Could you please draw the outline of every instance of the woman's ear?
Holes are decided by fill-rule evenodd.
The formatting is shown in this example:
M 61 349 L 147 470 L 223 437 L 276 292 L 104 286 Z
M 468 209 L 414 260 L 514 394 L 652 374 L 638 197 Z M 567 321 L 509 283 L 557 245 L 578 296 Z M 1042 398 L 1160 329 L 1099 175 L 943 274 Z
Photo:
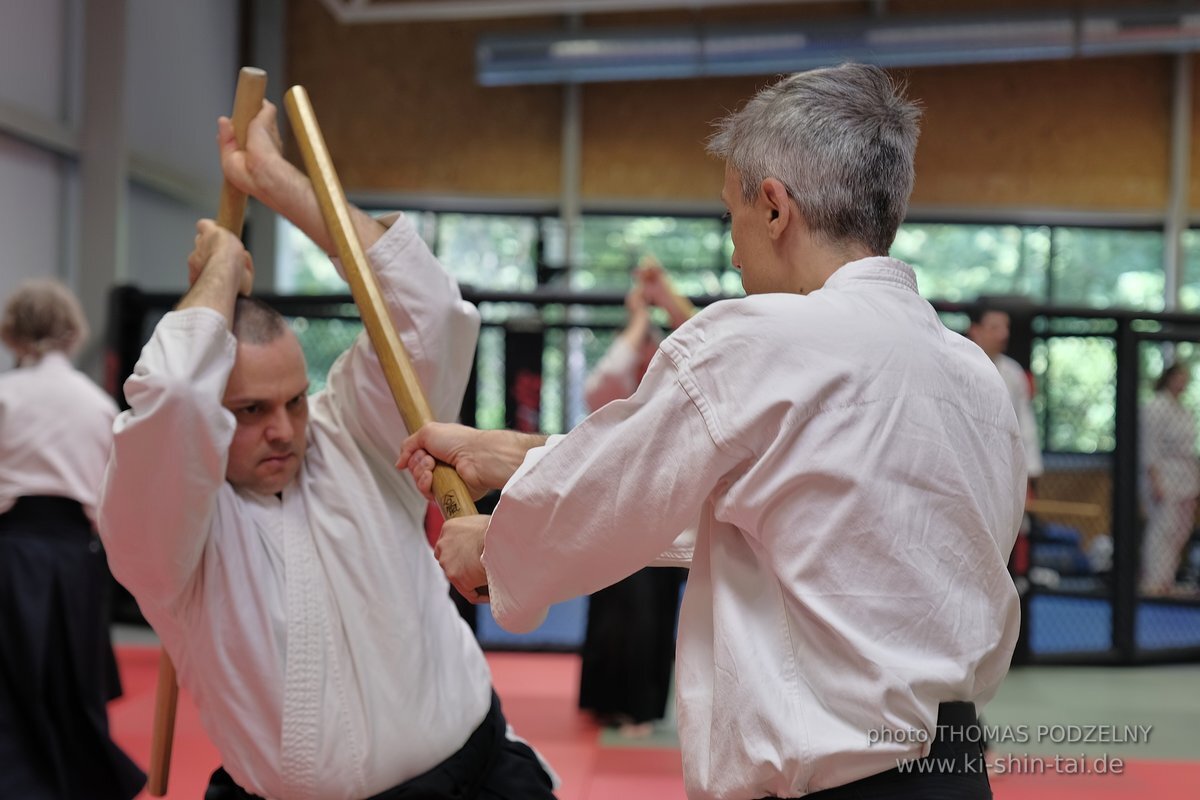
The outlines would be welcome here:
M 790 222 L 794 211 L 790 197 L 784 184 L 776 178 L 766 178 L 761 185 L 761 196 L 769 213 L 768 228 L 769 235 L 776 239 L 780 238 Z

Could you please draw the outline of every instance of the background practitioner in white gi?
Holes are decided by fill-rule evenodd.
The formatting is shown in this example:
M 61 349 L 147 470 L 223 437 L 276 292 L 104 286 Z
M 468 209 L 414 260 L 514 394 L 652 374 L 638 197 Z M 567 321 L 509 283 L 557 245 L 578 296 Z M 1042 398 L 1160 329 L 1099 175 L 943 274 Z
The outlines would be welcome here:
M 1151 597 L 1172 594 L 1182 553 L 1195 525 L 1197 497 L 1200 493 L 1200 463 L 1197 459 L 1195 418 L 1181 400 L 1190 380 L 1190 371 L 1184 363 L 1175 363 L 1166 366 L 1155 384 L 1155 393 L 1141 410 L 1140 433 L 1143 508 L 1146 518 L 1141 547 L 1140 592 Z
M 57 280 L 30 281 L 13 292 L 0 315 L 0 338 L 16 359 L 17 367 L 0 377 L 0 798 L 31 800 L 128 800 L 141 792 L 146 776 L 110 738 L 106 701 L 121 694 L 111 647 L 108 595 L 110 577 L 92 524 L 117 408 L 112 398 L 71 365 L 70 355 L 87 339 L 87 325 L 77 299 Z
M 568 434 L 539 447 L 534 437 L 444 425 L 430 425 L 406 442 L 402 460 L 426 488 L 433 454 L 450 461 L 475 488 L 504 487 L 493 517 L 448 521 L 438 550 L 443 567 L 461 592 L 488 581 L 494 618 L 511 631 L 538 626 L 549 605 L 617 581 L 665 552 L 700 508 L 700 524 L 681 616 L 677 655 L 679 731 L 690 798 L 867 798 L 990 797 L 980 745 L 936 734 L 970 724 L 1005 676 L 1019 627 L 1017 595 L 1005 566 L 1022 513 L 1026 471 L 1015 412 L 996 369 L 977 347 L 946 328 L 918 293 L 913 269 L 886 256 L 911 194 L 919 114 L 878 67 L 848 65 L 793 75 L 763 90 L 723 123 L 708 148 L 727 163 L 722 197 L 731 215 L 734 257 L 749 297 L 713 304 L 666 339 L 635 395 L 598 410 Z M 928 772 L 902 772 L 898 759 L 947 758 Z
M 1043 473 L 1043 462 L 1038 429 L 1032 403 L 1033 395 L 1032 378 L 1020 363 L 1005 353 L 1010 338 L 1011 318 L 1007 311 L 981 306 L 968 312 L 969 323 L 966 335 L 983 350 L 995 365 L 1007 389 L 1016 414 L 1021 433 L 1027 476 L 1026 502 L 1033 500 L 1036 493 L 1036 481 Z M 1030 515 L 1024 515 L 1022 521 L 1021 529 L 1010 560 L 1010 568 L 1020 590 L 1027 586 L 1031 554 L 1031 534 L 1035 524 Z
M 130 590 L 162 639 L 228 771 L 213 776 L 219 796 L 351 800 L 373 797 L 551 798 L 551 780 L 534 753 L 507 730 L 483 654 L 453 605 L 423 533 L 424 498 L 391 464 L 406 434 L 373 349 L 364 333 L 331 369 L 326 389 L 308 398 L 306 367 L 300 344 L 282 317 L 255 300 L 236 297 L 249 258 L 236 238 L 204 219 L 188 262 L 191 288 L 176 309 L 162 318 L 124 389 L 131 408 L 117 419 L 99 518 L 115 576 Z M 461 402 L 478 330 L 478 315 L 402 216 L 390 228 L 355 210 L 354 223 L 435 416 L 453 419 Z M 228 119 L 218 124 L 223 167 L 230 182 L 289 218 L 328 252 L 332 251 L 309 180 L 282 157 L 272 106 L 267 103 L 249 128 L 247 149 L 238 152 Z
M 1005 354 L 1010 335 L 1011 319 L 1007 311 L 991 308 L 982 308 L 969 313 L 968 337 L 980 347 L 996 366 L 1007 388 L 1016 413 L 1022 436 L 1028 479 L 1031 484 L 1043 474 L 1043 463 L 1039 436 L 1032 403 L 1032 387 L 1029 374 L 1016 360 Z

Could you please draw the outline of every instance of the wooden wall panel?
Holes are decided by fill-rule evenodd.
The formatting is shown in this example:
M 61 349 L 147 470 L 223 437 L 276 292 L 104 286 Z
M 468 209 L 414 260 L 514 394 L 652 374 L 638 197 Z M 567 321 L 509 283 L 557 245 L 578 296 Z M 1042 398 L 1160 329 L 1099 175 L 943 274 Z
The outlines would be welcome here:
M 584 87 L 583 124 L 582 193 L 586 199 L 634 198 L 661 201 L 708 201 L 717 207 L 723 179 L 723 164 L 705 153 L 705 143 L 713 131 L 712 123 L 738 107 L 759 88 L 771 81 L 764 78 L 741 78 L 704 81 L 658 81 L 633 84 L 595 84 Z
M 296 0 L 288 6 L 288 79 L 307 85 L 347 189 L 492 197 L 557 196 L 561 188 L 562 87 L 483 88 L 475 84 L 474 45 L 481 33 L 559 28 L 558 19 L 487 20 L 476 22 L 338 26 L 316 0 Z M 924 68 L 899 71 L 925 109 L 914 204 L 965 209 L 1044 208 L 1085 211 L 1162 211 L 1167 203 L 1170 129 L 1171 59 L 1166 56 Z M 714 202 L 720 187 L 721 166 L 703 152 L 712 124 L 774 76 L 748 78 L 584 84 L 582 91 L 582 189 L 585 200 Z M 936 7 L 939 0 L 907 0 L 913 12 Z M 1193 173 L 1200 175 L 1200 147 L 1193 147 Z
M 914 204 L 990 207 L 1015 206 L 1116 211 L 1161 211 L 1166 205 L 1169 162 L 1171 66 L 1169 57 L 1140 57 L 933 68 L 907 71 L 911 95 L 923 101 L 926 114 L 918 154 Z
M 1192 55 L 1192 91 L 1191 102 L 1192 108 L 1191 123 L 1190 174 L 1190 198 L 1187 203 L 1194 215 L 1200 211 L 1200 57 Z
M 504 29 L 506 22 L 413 24 L 338 25 L 316 0 L 298 0 L 288 5 L 287 80 L 307 87 L 339 174 L 348 191 L 365 190 L 516 197 L 557 195 L 560 191 L 562 87 L 483 88 L 475 83 L 474 47 L 480 32 Z M 527 19 L 516 21 L 522 30 L 534 28 L 545 21 Z
M 1137 58 L 933 68 L 896 72 L 909 83 L 909 95 L 921 101 L 925 109 L 913 204 L 972 208 L 1041 207 L 1102 211 L 1158 211 L 1165 207 L 1169 164 L 1170 63 L 1168 58 Z M 584 196 L 591 198 L 711 199 L 720 186 L 721 166 L 705 155 L 703 145 L 713 121 L 739 105 L 768 78 L 711 81 L 669 81 L 587 86 L 584 104 Z

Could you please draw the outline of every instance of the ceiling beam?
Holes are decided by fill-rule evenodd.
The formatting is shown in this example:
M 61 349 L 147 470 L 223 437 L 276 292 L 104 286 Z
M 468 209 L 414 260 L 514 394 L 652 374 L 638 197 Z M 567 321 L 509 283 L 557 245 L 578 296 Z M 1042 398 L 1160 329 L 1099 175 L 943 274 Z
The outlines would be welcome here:
M 373 23 L 451 21 L 623 12 L 638 12 L 755 6 L 794 5 L 801 3 L 858 2 L 862 0 L 412 0 L 408 2 L 366 2 L 362 0 L 321 0 L 338 22 L 345 24 L 368 24 Z
M 1200 51 L 1200 2 L 1134 3 L 1129 0 L 1123 6 L 1083 12 L 1068 7 L 1019 13 L 859 16 L 840 19 L 711 26 L 691 24 L 656 28 L 589 28 L 578 31 L 507 32 L 481 35 L 476 46 L 477 81 L 486 86 L 604 81 L 650 80 L 783 73 L 834 65 L 849 60 L 889 67 L 937 66 L 1121 55 L 1178 53 Z

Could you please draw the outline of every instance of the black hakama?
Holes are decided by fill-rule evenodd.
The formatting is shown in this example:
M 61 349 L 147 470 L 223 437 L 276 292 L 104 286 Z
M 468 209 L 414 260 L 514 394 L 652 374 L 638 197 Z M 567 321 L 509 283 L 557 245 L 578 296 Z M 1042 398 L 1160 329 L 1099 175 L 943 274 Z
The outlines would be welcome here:
M 0 680 L 0 797 L 27 800 L 131 800 L 145 784 L 145 774 L 110 738 L 106 702 L 111 691 L 109 622 L 107 615 L 108 572 L 101 547 L 79 502 L 57 497 L 24 497 L 0 517 Z
M 679 589 L 686 572 L 677 568 L 648 567 L 590 596 L 585 640 L 583 646 L 579 706 L 606 722 L 644 723 L 662 718 L 665 713 L 673 670 Z

